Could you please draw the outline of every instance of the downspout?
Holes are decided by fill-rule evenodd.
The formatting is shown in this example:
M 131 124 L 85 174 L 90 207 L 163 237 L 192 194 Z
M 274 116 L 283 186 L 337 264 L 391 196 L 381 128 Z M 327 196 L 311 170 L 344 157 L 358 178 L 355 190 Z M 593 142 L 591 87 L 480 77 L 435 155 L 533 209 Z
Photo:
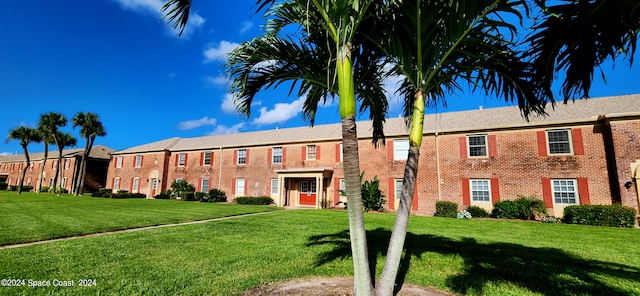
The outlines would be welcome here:
M 435 135 L 435 140 L 436 158 L 437 178 L 437 190 L 438 196 L 437 200 L 440 201 L 442 200 L 441 183 L 442 183 L 441 178 L 440 162 L 439 151 L 439 150 L 438 132 L 436 128 Z
M 219 177 L 218 188 L 219 189 L 221 188 L 221 184 L 222 180 L 221 181 L 222 176 L 222 172 L 223 156 L 223 152 L 222 147 L 219 147 L 220 155 L 219 173 Z

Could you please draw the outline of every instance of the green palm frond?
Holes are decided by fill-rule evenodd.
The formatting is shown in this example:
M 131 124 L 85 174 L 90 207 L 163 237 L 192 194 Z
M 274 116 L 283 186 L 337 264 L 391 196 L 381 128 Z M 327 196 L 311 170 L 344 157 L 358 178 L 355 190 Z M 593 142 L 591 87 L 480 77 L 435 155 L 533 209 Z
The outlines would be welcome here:
M 179 28 L 179 36 L 181 36 L 187 24 L 192 3 L 192 0 L 169 0 L 162 6 L 161 10 L 164 14 L 161 19 L 166 21 L 168 23 L 173 23 L 172 28 L 175 29 Z

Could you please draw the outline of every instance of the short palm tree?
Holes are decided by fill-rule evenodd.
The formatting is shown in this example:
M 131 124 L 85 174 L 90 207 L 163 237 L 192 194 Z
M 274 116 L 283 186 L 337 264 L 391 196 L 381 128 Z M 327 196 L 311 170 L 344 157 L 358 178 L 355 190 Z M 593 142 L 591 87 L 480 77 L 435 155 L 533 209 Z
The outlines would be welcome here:
M 54 184 L 54 188 L 57 188 L 55 184 L 59 184 L 59 187 L 57 191 L 57 195 L 60 196 L 64 188 L 62 182 L 64 167 L 63 162 L 62 164 L 63 149 L 69 147 L 74 147 L 77 143 L 77 139 L 71 134 L 58 131 L 55 137 L 57 139 L 58 155 L 58 161 L 57 159 L 58 166 L 56 171 Z
M 87 160 L 91 151 L 97 136 L 106 136 L 106 131 L 97 114 L 89 112 L 77 112 L 72 119 L 73 128 L 80 126 L 80 135 L 86 139 L 85 148 L 82 156 L 79 173 L 74 183 L 73 194 L 76 195 L 82 195 L 83 192 L 85 176 L 86 172 Z
M 31 143 L 37 143 L 43 140 L 37 131 L 38 130 L 27 127 L 21 126 L 14 129 L 10 130 L 6 141 L 13 140 L 18 140 L 23 149 L 24 154 L 26 159 L 26 163 L 23 169 L 22 169 L 20 181 L 18 185 L 18 194 L 21 194 L 24 181 L 27 169 L 31 164 L 30 156 L 29 155 L 27 146 Z

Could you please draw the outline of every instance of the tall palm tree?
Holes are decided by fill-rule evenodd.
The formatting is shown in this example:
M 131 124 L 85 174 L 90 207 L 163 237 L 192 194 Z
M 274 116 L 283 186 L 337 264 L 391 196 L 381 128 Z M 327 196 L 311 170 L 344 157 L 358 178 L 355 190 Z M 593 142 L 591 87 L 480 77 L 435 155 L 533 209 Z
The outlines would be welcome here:
M 38 125 L 38 129 L 42 131 L 45 135 L 45 149 L 49 147 L 46 139 L 48 138 L 52 139 L 54 144 L 59 147 L 59 137 L 60 133 L 58 131 L 59 127 L 64 127 L 67 123 L 67 118 L 63 114 L 55 112 L 48 112 L 50 113 L 41 114 Z M 51 188 L 55 189 L 57 183 L 58 171 L 57 171 Z M 42 169 L 44 170 L 44 166 L 46 165 L 46 157 L 47 151 L 45 150 L 45 157 Z M 60 158 L 58 161 L 58 167 L 60 167 Z
M 55 144 L 55 140 L 51 134 L 42 128 L 40 125 L 36 130 L 36 131 L 42 139 L 43 144 L 44 142 L 43 160 L 42 164 L 40 168 L 40 172 L 38 174 L 38 179 L 36 191 L 39 194 L 42 190 L 42 184 L 44 176 L 44 170 L 46 166 L 46 162 L 48 157 L 48 148 L 50 144 Z
M 64 148 L 76 146 L 77 140 L 72 134 L 63 132 L 57 131 L 55 138 L 58 140 L 56 144 L 58 149 L 58 166 L 56 171 L 54 184 L 54 188 L 56 188 L 55 183 L 59 184 L 59 187 L 57 191 L 57 195 L 60 196 L 64 188 L 62 182 L 64 167 L 62 162 L 63 150 Z
M 290 1 L 274 5 L 274 0 L 257 0 L 258 10 L 265 9 L 270 17 L 265 35 L 244 43 L 231 53 L 226 71 L 232 81 L 231 90 L 236 96 L 237 110 L 249 117 L 251 103 L 257 92 L 263 89 L 279 86 L 288 80 L 294 87 L 300 82 L 298 95 L 306 97 L 302 116 L 313 124 L 318 103 L 336 95 L 339 99 L 339 112 L 341 117 L 344 164 L 351 244 L 354 264 L 354 291 L 356 295 L 372 295 L 374 291 L 370 274 L 362 202 L 360 191 L 360 173 L 356 127 L 357 97 L 361 102 L 361 110 L 376 109 L 370 115 L 374 122 L 374 136 L 376 140 L 383 135 L 382 128 L 387 105 L 381 85 L 384 77 L 381 73 L 382 65 L 381 56 L 362 44 L 369 41 L 360 33 L 361 27 L 368 30 L 373 27 L 362 25 L 376 20 L 368 14 L 376 1 L 350 1 L 310 0 Z M 192 0 L 169 0 L 164 7 L 169 22 L 175 21 L 174 27 L 185 27 Z M 301 28 L 292 33 L 282 30 L 290 24 Z
M 18 140 L 23 149 L 24 154 L 26 159 L 26 163 L 22 171 L 20 181 L 18 187 L 18 194 L 22 194 L 22 188 L 27 170 L 31 163 L 31 162 L 27 147 L 29 143 L 39 143 L 42 139 L 36 129 L 21 126 L 11 130 L 10 129 L 6 142 L 10 140 Z
M 85 138 L 86 142 L 81 161 L 79 173 L 74 183 L 73 194 L 76 195 L 82 195 L 83 192 L 85 176 L 86 172 L 87 160 L 97 136 L 106 136 L 106 131 L 97 114 L 89 112 L 77 112 L 72 119 L 73 128 L 80 126 L 80 135 Z

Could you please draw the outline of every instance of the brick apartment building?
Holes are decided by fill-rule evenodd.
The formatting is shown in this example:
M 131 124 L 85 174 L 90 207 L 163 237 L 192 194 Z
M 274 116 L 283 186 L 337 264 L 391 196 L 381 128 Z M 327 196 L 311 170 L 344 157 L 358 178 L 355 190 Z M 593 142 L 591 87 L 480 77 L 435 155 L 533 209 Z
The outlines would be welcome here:
M 92 149 L 87 162 L 87 167 L 84 192 L 92 192 L 98 189 L 106 187 L 106 176 L 110 158 L 110 153 L 115 150 L 101 145 L 96 145 Z M 11 186 L 17 186 L 20 181 L 22 170 L 26 165 L 26 159 L 23 154 L 0 157 L 0 182 L 5 182 Z M 62 183 L 64 188 L 70 191 L 76 180 L 80 165 L 84 148 L 63 150 L 62 166 L 63 164 Z M 32 186 L 37 189 L 38 178 L 44 159 L 44 152 L 29 153 L 31 162 L 24 178 L 23 185 Z M 58 150 L 49 151 L 43 176 L 43 186 L 52 186 L 54 181 L 55 172 L 58 166 Z
M 533 118 L 528 122 L 521 117 L 517 106 L 426 115 L 413 212 L 419 215 L 433 215 L 438 200 L 457 202 L 461 208 L 467 205 L 477 205 L 490 210 L 495 201 L 533 195 L 545 202 L 550 214 L 561 215 L 564 207 L 573 204 L 606 204 L 619 203 L 638 209 L 638 191 L 635 182 L 640 161 L 640 94 L 582 100 L 548 109 L 549 116 Z M 341 147 L 341 126 L 333 124 L 190 138 L 172 138 L 113 152 L 107 178 L 107 187 L 143 193 L 151 197 L 169 188 L 174 180 L 186 180 L 200 192 L 216 188 L 226 191 L 229 200 L 239 196 L 271 196 L 279 206 L 301 206 L 320 207 L 325 202 L 332 205 L 345 200 L 338 191 L 345 186 Z M 402 118 L 392 118 L 385 123 L 386 145 L 375 148 L 371 143 L 371 121 L 358 122 L 358 129 L 361 169 L 369 180 L 377 176 L 388 202 L 385 206 L 390 210 L 396 209 L 408 150 L 407 129 Z

